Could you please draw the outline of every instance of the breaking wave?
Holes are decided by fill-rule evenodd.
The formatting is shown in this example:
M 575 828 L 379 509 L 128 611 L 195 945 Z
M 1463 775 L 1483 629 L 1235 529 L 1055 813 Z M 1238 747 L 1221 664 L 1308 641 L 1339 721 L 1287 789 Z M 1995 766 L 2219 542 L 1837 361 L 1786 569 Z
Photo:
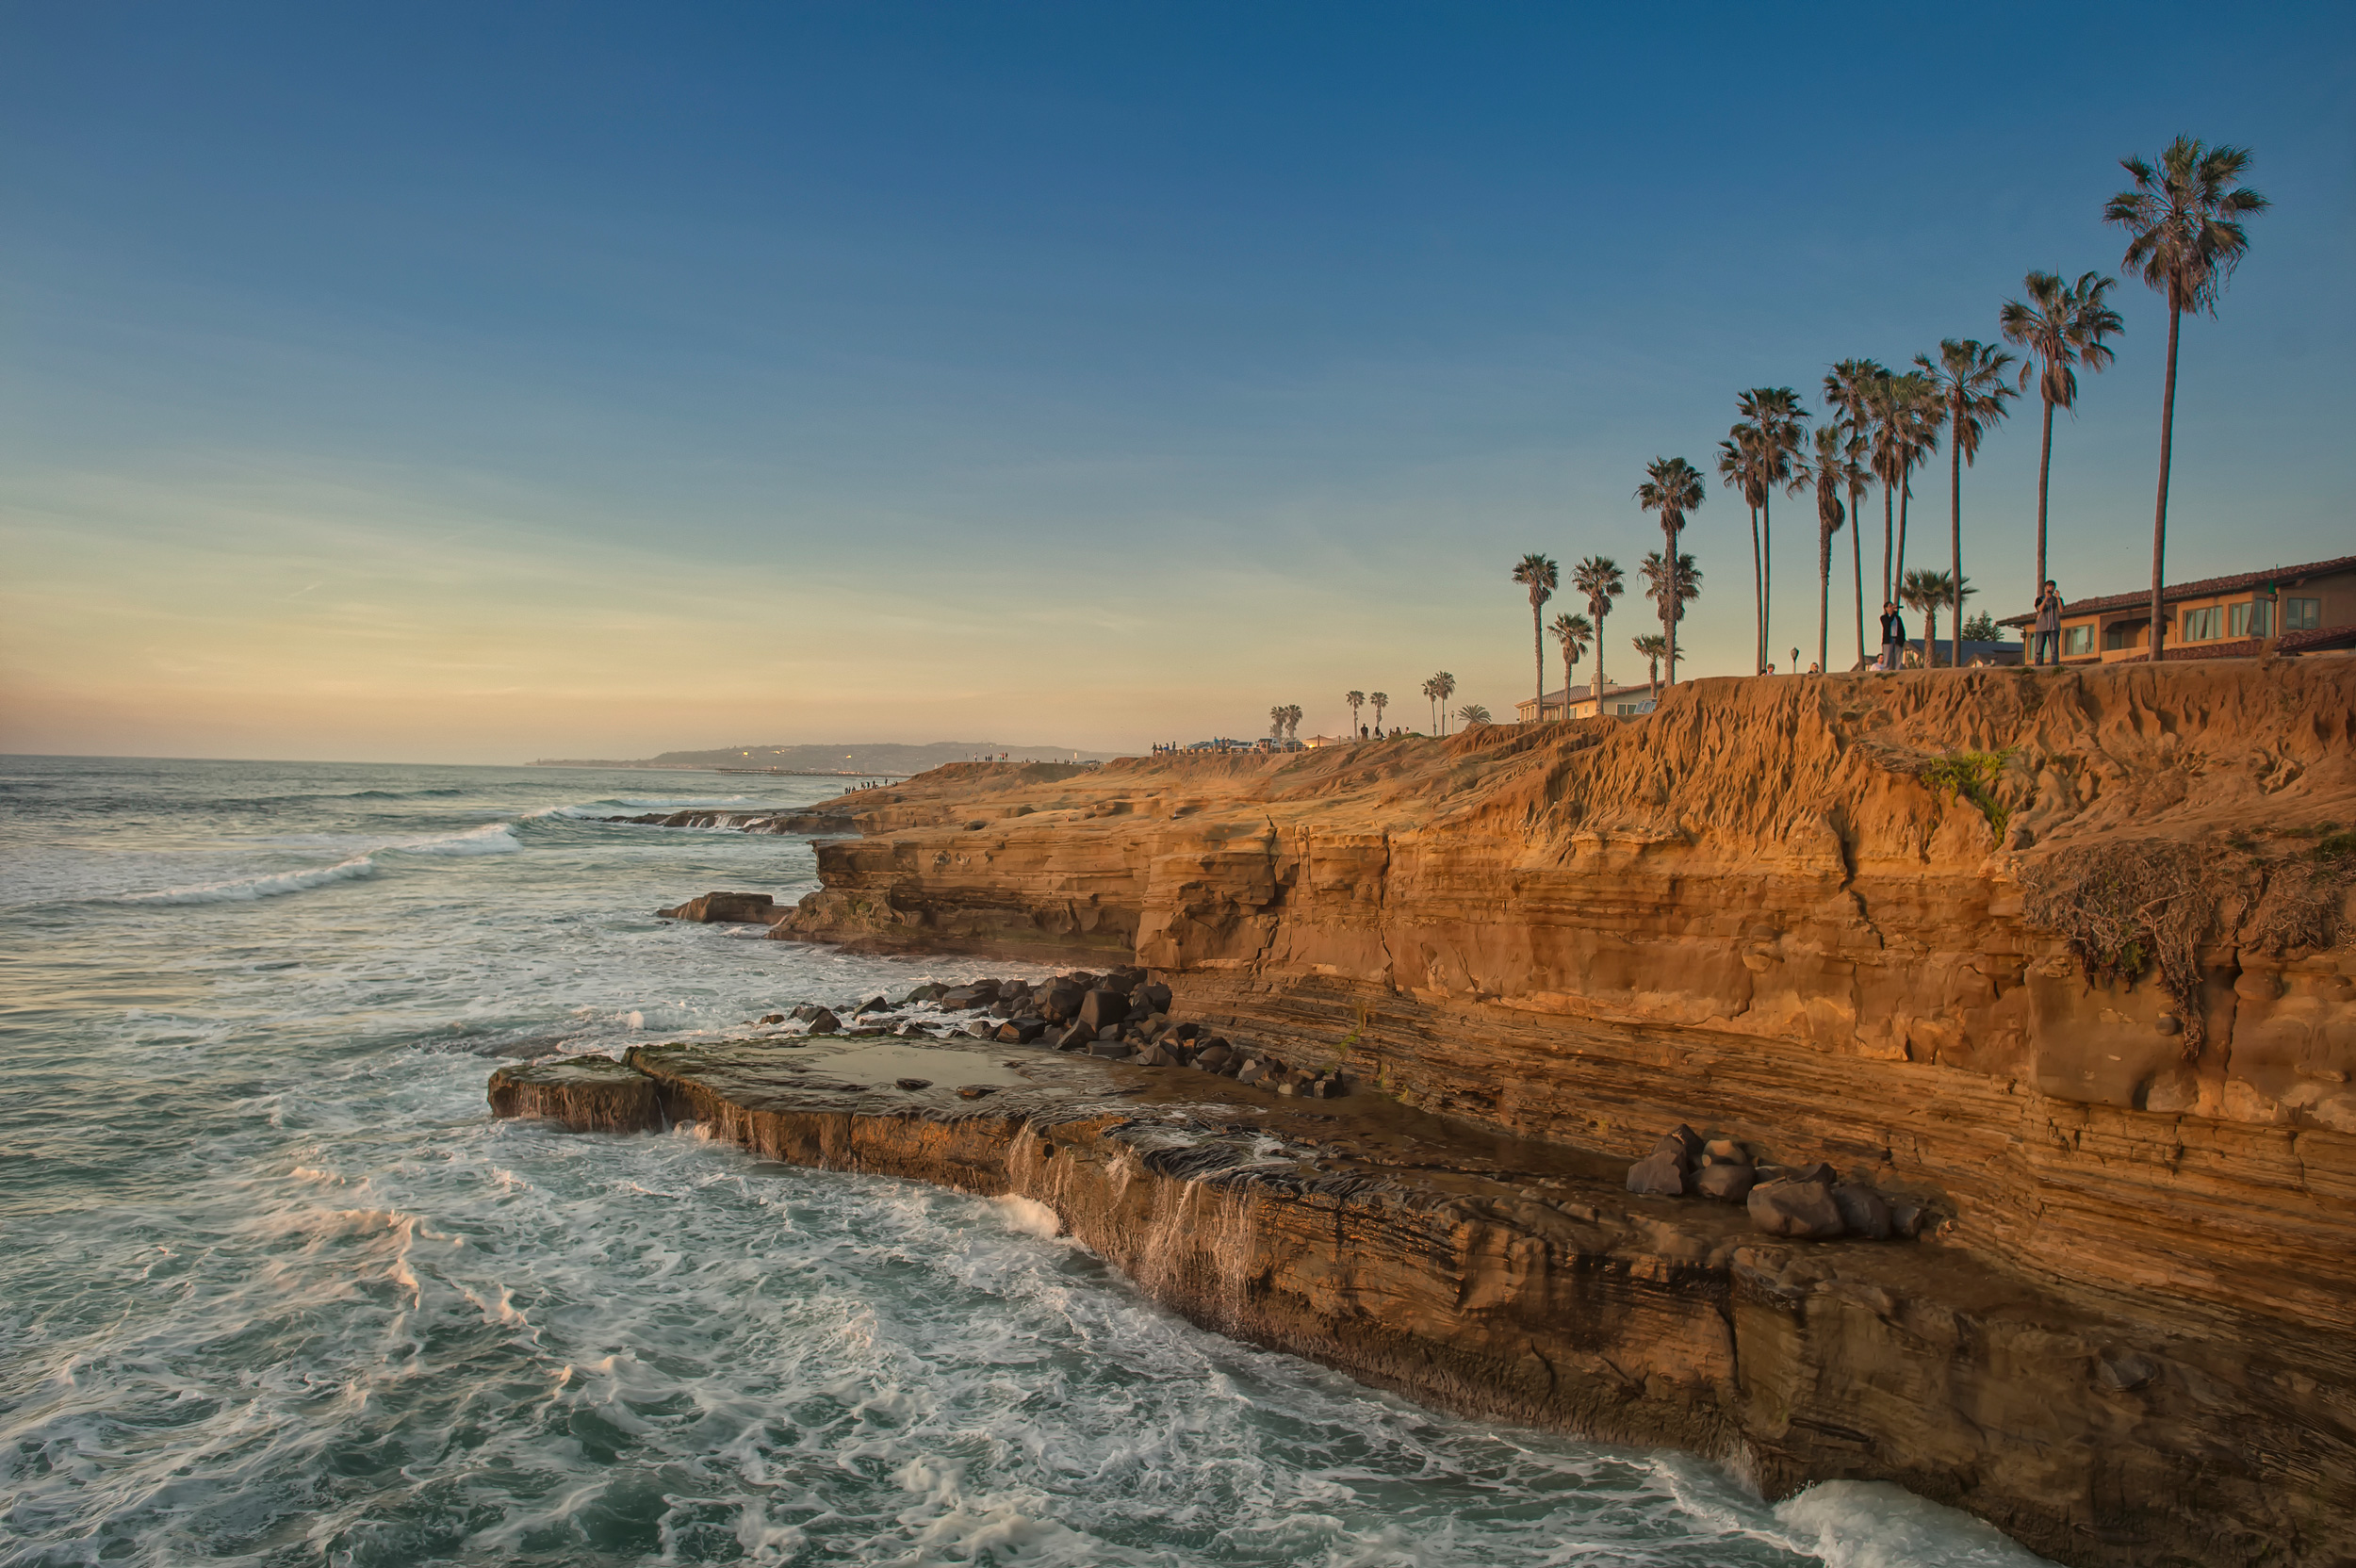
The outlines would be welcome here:
M 188 905 L 252 901 L 303 891 L 338 882 L 368 878 L 378 874 L 377 857 L 390 854 L 457 857 L 509 853 L 522 848 L 508 823 L 494 823 L 455 834 L 389 843 L 332 864 L 119 895 L 121 902 L 137 904 Z

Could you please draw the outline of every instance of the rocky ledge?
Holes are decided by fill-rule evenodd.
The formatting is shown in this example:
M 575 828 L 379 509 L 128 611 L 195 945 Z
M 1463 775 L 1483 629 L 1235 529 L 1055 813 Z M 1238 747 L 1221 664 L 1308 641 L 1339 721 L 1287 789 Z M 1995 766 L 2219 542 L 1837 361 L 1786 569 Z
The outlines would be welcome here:
M 1750 1151 L 1678 1129 L 1631 1172 L 1627 1157 L 1499 1134 L 1362 1092 L 1332 1102 L 1288 1099 L 1210 1073 L 985 1041 L 916 1040 L 868 1023 L 858 1035 L 797 1035 L 636 1047 L 623 1059 L 574 1057 L 499 1069 L 489 1084 L 494 1113 L 614 1133 L 691 1121 L 775 1161 L 1029 1199 L 1158 1300 L 1207 1328 L 1313 1359 L 1443 1407 L 1628 1443 L 1672 1445 L 1718 1457 L 1772 1496 L 1834 1478 L 1882 1478 L 1979 1514 L 2051 1558 L 2086 1564 L 2341 1562 L 2355 1549 L 2348 1426 L 2312 1419 L 2316 1384 L 2252 1347 L 2175 1339 L 2103 1314 L 1933 1235 L 1914 1244 L 1763 1238 L 1752 1208 L 1633 1189 L 1728 1167 Z

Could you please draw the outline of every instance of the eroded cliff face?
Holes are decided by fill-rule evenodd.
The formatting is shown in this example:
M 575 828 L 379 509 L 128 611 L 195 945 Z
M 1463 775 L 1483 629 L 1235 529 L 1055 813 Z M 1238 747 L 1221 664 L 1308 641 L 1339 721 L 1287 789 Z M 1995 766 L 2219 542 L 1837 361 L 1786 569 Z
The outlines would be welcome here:
M 1947 1244 L 1779 1243 L 1753 1233 L 1737 1205 L 1628 1196 L 1612 1163 L 1552 1144 L 1483 1135 L 1369 1095 L 1304 1107 L 1197 1073 L 1116 1066 L 1037 1050 L 974 1049 L 766 1038 L 634 1048 L 626 1065 L 584 1057 L 499 1070 L 490 1086 L 494 1109 L 605 1132 L 689 1120 L 773 1160 L 1029 1198 L 1151 1295 L 1207 1327 L 1317 1360 L 1445 1406 L 1638 1444 L 1673 1444 L 1728 1461 L 1774 1496 L 1828 1478 L 1885 1478 L 1988 1517 L 2043 1554 L 2100 1565 L 2343 1563 L 2356 1548 L 2356 1455 L 2332 1385 L 2263 1345 L 2188 1340 L 2101 1314 Z M 948 1086 L 998 1079 L 976 1102 Z M 878 1082 L 914 1062 L 928 1077 Z
M 2356 956 L 2348 943 L 2347 830 L 2356 819 L 2356 662 L 2325 660 L 1702 681 L 1675 688 L 1647 720 L 1495 728 L 1275 758 L 1153 758 L 1092 768 L 962 765 L 832 804 L 865 835 L 819 846 L 823 888 L 777 927 L 778 937 L 1092 961 L 1134 956 L 1175 987 L 1184 1012 L 1321 1064 L 1338 1063 L 1406 1101 L 1537 1136 L 1638 1154 L 1676 1120 L 1715 1123 L 1793 1158 L 1865 1164 L 1953 1197 L 1962 1244 L 2176 1332 L 2250 1335 L 2356 1389 Z M 1962 753 L 2005 754 L 1978 800 Z

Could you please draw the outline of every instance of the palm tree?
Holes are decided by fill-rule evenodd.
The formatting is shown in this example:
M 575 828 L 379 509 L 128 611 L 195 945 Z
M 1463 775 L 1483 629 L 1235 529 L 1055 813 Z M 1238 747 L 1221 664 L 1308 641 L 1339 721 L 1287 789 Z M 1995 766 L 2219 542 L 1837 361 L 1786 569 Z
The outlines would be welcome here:
M 1850 359 L 1834 364 L 1823 381 L 1826 404 L 1839 410 L 1850 438 L 1843 450 L 1851 528 L 1858 662 L 1863 662 L 1861 543 L 1863 524 L 1862 503 L 1874 474 L 1868 459 L 1877 432 L 1883 391 L 1891 375 L 1887 368 L 1872 359 Z
M 2104 207 L 2104 221 L 2120 225 L 2130 236 L 2121 267 L 2140 271 L 2147 285 L 2167 296 L 2169 317 L 2150 613 L 2151 659 L 2163 658 L 2162 579 L 2179 333 L 2182 315 L 2205 308 L 2214 318 L 2217 301 L 2249 245 L 2242 219 L 2266 209 L 2271 203 L 2256 190 L 2235 186 L 2254 161 L 2248 150 L 2225 145 L 2211 148 L 2181 135 L 2162 153 L 2157 169 L 2133 156 L 2120 161 L 2136 185 L 2114 196 Z
M 2035 591 L 2041 594 L 2047 569 L 2048 489 L 2054 408 L 2072 408 L 2077 391 L 2076 364 L 2099 373 L 2115 358 L 2104 338 L 2124 329 L 2121 318 L 2103 300 L 2116 281 L 2089 270 L 2069 286 L 2056 274 L 2033 270 L 2023 280 L 2032 303 L 2009 299 L 1999 313 L 2003 337 L 2026 349 L 2019 384 L 2025 391 L 2034 376 L 2040 387 L 2043 404 L 2043 433 L 2038 482 Z
M 1939 607 L 1946 601 L 1951 589 L 1951 579 L 1947 573 L 1924 568 L 1917 568 L 1907 572 L 1899 588 L 1899 600 L 1924 617 L 1923 662 L 1926 668 L 1936 665 L 1936 622 Z
M 1354 690 L 1345 694 L 1344 700 L 1352 714 L 1350 728 L 1350 738 L 1355 739 L 1360 727 L 1358 717 L 1360 710 L 1366 700 L 1366 694 Z
M 1830 560 L 1833 536 L 1841 529 L 1847 517 L 1840 495 L 1848 479 L 1844 449 L 1849 438 L 1841 423 L 1821 424 L 1814 433 L 1814 462 L 1804 459 L 1794 467 L 1797 479 L 1814 482 L 1819 524 L 1820 640 L 1818 665 L 1820 671 L 1828 667 L 1828 616 Z
M 1570 716 L 1571 694 L 1575 666 L 1594 639 L 1594 628 L 1585 615 L 1560 612 L 1548 628 L 1559 643 L 1563 662 L 1565 684 L 1565 720 Z M 1540 717 L 1544 717 L 1542 701 Z
M 1586 596 L 1588 611 L 1595 622 L 1596 664 L 1594 680 L 1595 703 L 1600 715 L 1604 683 L 1602 646 L 1604 625 L 1612 602 L 1625 592 L 1623 575 L 1615 561 L 1608 557 L 1591 556 L 1578 564 L 1573 572 L 1573 586 Z
M 1685 606 L 1699 596 L 1702 575 L 1692 553 L 1679 553 L 1674 572 L 1661 551 L 1650 551 L 1640 565 L 1639 574 L 1645 583 L 1644 596 L 1655 603 L 1668 629 L 1670 684 L 1674 684 L 1675 665 L 1684 656 L 1676 649 L 1674 628 L 1685 615 Z
M 1738 412 L 1759 431 L 1757 460 L 1760 467 L 1761 601 L 1761 650 L 1772 641 L 1768 629 L 1772 608 L 1772 491 L 1781 485 L 1789 495 L 1797 489 L 1792 467 L 1802 448 L 1802 423 L 1808 416 L 1791 387 L 1761 387 L 1746 391 L 1738 398 Z
M 1975 462 L 1977 449 L 1986 432 L 2006 416 L 2005 403 L 2018 394 L 2004 376 L 2014 356 L 1972 339 L 1942 339 L 1939 363 L 1919 355 L 1915 363 L 1939 389 L 1947 410 L 1951 464 L 1951 532 L 1953 581 L 1960 586 L 1964 579 L 1960 559 L 1960 472 L 1966 461 Z M 1958 599 L 1954 620 L 1955 645 L 1950 665 L 1959 665 L 1962 613 Z
M 1661 633 L 1645 633 L 1632 639 L 1631 645 L 1636 652 L 1648 662 L 1648 681 L 1651 698 L 1657 703 L 1661 683 L 1661 669 L 1663 662 L 1673 662 L 1677 656 L 1667 640 Z
M 1765 488 L 1758 457 L 1759 433 L 1754 426 L 1739 422 L 1731 428 L 1727 438 L 1720 443 L 1717 468 L 1725 486 L 1741 491 L 1750 513 L 1751 535 L 1754 550 L 1755 624 L 1755 672 L 1763 670 L 1765 662 L 1765 603 L 1759 514 L 1765 497 Z
M 1284 716 L 1287 739 L 1297 740 L 1299 726 L 1304 714 L 1302 708 L 1299 705 L 1287 705 L 1284 710 Z
M 1538 708 L 1543 718 L 1543 653 L 1544 632 L 1541 616 L 1543 607 L 1559 584 L 1559 569 L 1555 561 L 1535 553 L 1526 554 L 1513 571 L 1513 581 L 1526 585 L 1533 620 L 1533 653 Z
M 1374 710 L 1376 737 L 1380 738 L 1383 727 L 1383 715 L 1390 700 L 1386 693 L 1378 691 L 1370 694 L 1367 700 Z
M 1447 704 L 1456 689 L 1456 678 L 1448 671 L 1436 672 L 1428 683 L 1430 694 L 1433 699 L 1438 719 L 1437 728 L 1442 735 L 1446 734 Z
M 1268 710 L 1271 723 L 1270 739 L 1281 741 L 1284 737 L 1286 709 L 1281 705 L 1275 705 Z
M 1483 705 L 1469 704 L 1458 709 L 1456 716 L 1468 727 L 1486 725 L 1492 722 L 1489 712 Z
M 1634 493 L 1643 509 L 1659 513 L 1664 536 L 1663 550 L 1646 561 L 1677 560 L 1678 556 L 1678 536 L 1686 521 L 1686 514 L 1702 505 L 1706 493 L 1702 475 L 1683 458 L 1657 458 L 1647 466 L 1647 479 Z M 1668 647 L 1671 684 L 1675 678 L 1677 622 L 1682 615 L 1682 599 L 1674 600 L 1655 594 Z
M 1937 449 L 1942 413 L 1936 400 L 1937 393 L 1920 374 L 1910 371 L 1890 376 L 1878 389 L 1876 428 L 1872 466 L 1885 486 L 1884 599 L 1899 599 L 1905 574 L 1905 553 L 1911 489 L 1910 471 Z M 1891 493 L 1897 494 L 1895 544 L 1893 551 L 1890 523 Z

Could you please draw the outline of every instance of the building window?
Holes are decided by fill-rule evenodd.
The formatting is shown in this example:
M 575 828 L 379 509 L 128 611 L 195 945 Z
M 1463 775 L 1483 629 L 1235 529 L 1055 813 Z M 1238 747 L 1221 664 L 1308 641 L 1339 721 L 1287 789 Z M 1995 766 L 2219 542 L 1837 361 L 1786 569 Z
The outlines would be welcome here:
M 2235 638 L 2262 638 L 2271 635 L 2272 605 L 2267 599 L 2259 599 L 2229 607 L 2228 616 L 2229 635 Z
M 2188 642 L 2216 640 L 2220 637 L 2223 618 L 2222 607 L 2211 606 L 2203 608 L 2184 610 L 2182 615 L 2182 640 Z
M 2102 644 L 2104 651 L 2117 651 L 2139 646 L 2142 642 L 2147 623 L 2138 621 L 2120 621 L 2109 624 L 2103 628 Z
M 2321 626 L 2321 602 L 2319 598 L 2286 597 L 2282 601 L 2282 625 L 2285 631 L 2318 629 Z
M 2095 629 L 2091 624 L 2064 628 L 2061 636 L 2061 650 L 2064 657 L 2088 655 L 2094 651 Z

